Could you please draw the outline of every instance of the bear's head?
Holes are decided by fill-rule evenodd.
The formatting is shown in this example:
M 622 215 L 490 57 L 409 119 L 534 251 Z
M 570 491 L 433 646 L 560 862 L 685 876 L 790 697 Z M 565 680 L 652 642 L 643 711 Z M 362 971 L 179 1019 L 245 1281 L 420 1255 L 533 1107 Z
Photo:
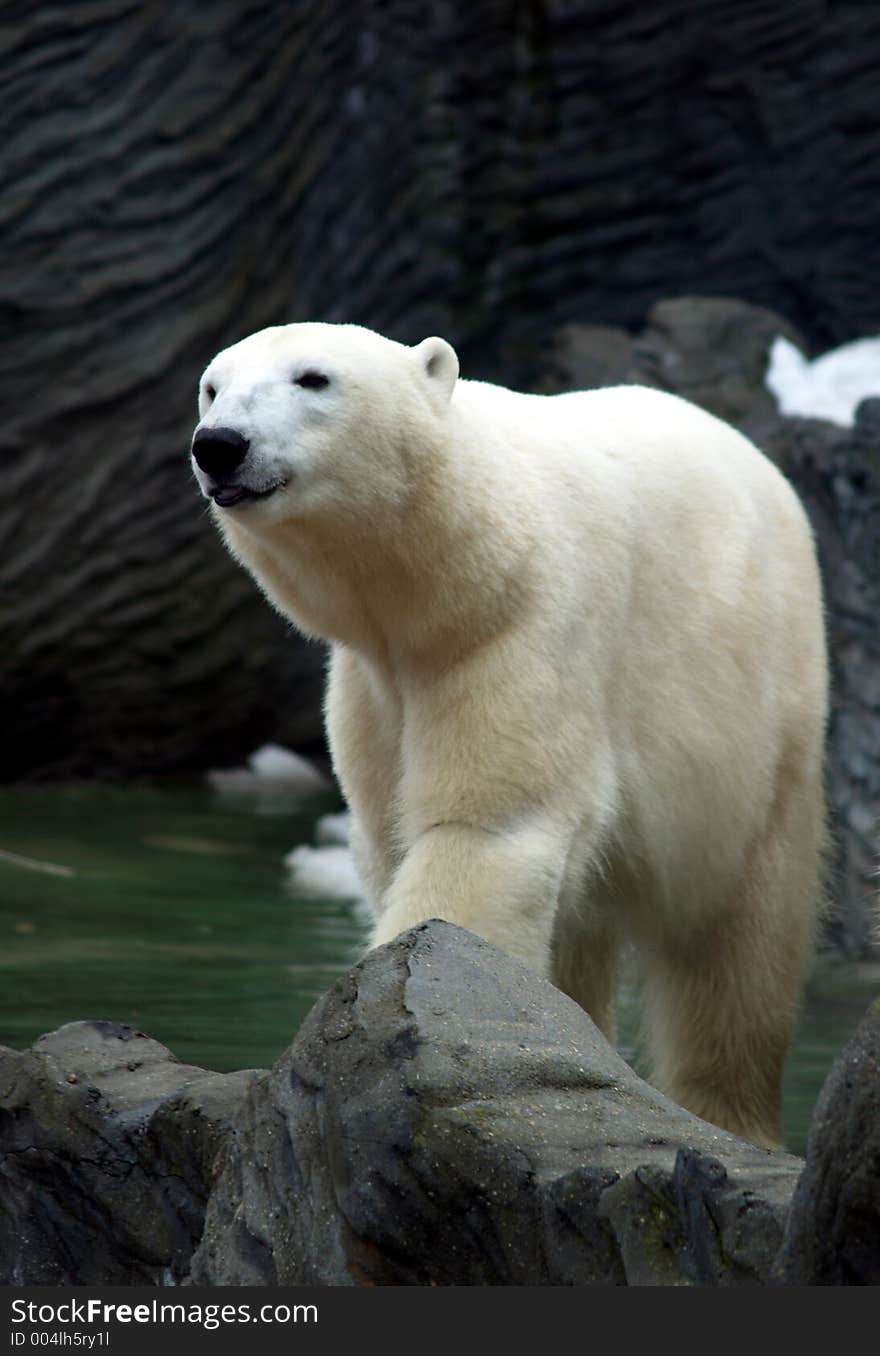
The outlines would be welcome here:
M 328 513 L 343 518 L 381 513 L 402 504 L 418 478 L 418 467 L 441 442 L 444 416 L 458 375 L 458 360 L 449 343 L 432 337 L 411 348 L 358 326 L 306 322 L 265 329 L 220 352 L 207 366 L 199 386 L 199 420 L 191 444 L 192 467 L 202 492 L 222 520 L 236 519 L 239 527 L 261 526 Z

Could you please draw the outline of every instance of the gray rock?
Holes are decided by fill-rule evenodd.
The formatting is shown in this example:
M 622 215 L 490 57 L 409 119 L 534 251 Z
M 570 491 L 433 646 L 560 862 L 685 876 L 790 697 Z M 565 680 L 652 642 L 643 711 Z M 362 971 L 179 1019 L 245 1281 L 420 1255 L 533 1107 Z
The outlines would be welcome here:
M 755 418 L 776 416 L 776 401 L 764 384 L 769 352 L 773 339 L 781 333 L 803 348 L 805 342 L 789 323 L 772 311 L 729 298 L 709 297 L 682 297 L 661 301 L 651 309 L 644 329 L 634 341 L 629 379 L 673 392 L 696 403 L 738 427 Z
M 797 1285 L 880 1285 L 880 1000 L 876 1001 L 832 1067 L 818 1100 L 808 1139 L 806 1165 L 795 1192 L 785 1236 L 776 1269 L 776 1278 L 783 1283 Z
M 129 1026 L 110 1022 L 76 1022 L 40 1039 L 29 1052 L 0 1051 L 0 1283 L 11 1285 L 174 1284 L 187 1274 L 192 1251 L 202 1232 L 204 1210 L 218 1149 L 230 1130 L 253 1074 L 245 1072 L 221 1076 L 178 1063 L 164 1047 Z
M 692 296 L 666 299 L 653 306 L 641 331 L 634 336 L 613 327 L 570 324 L 556 332 L 547 359 L 546 390 L 573 390 L 630 382 L 652 386 L 680 395 L 735 425 L 776 415 L 776 400 L 766 387 L 765 378 L 770 347 L 776 335 L 783 334 L 802 348 L 805 340 L 777 313 L 730 298 Z
M 205 1234 L 193 1258 L 192 1279 L 199 1284 L 541 1284 L 734 1284 L 764 1281 L 781 1237 L 787 1204 L 803 1163 L 792 1156 L 760 1150 L 691 1116 L 641 1081 L 614 1052 L 578 1005 L 483 940 L 449 924 L 433 921 L 371 954 L 318 1003 L 282 1061 L 254 1086 L 207 1208 Z
M 842 952 L 860 957 L 876 946 L 876 870 L 880 824 L 880 596 L 880 401 L 868 400 L 859 407 L 854 428 L 847 429 L 817 420 L 776 418 L 755 421 L 745 428 L 796 486 L 808 512 L 816 537 L 824 584 L 832 685 L 832 698 L 827 779 L 831 814 L 828 884 L 833 909 L 829 920 L 832 938 Z
M 620 328 L 598 325 L 592 326 L 573 323 L 562 327 L 554 334 L 544 361 L 544 372 L 538 385 L 541 392 L 548 394 L 622 384 L 632 380 L 634 340 L 628 331 Z
M 292 1045 L 272 1070 L 217 1075 L 177 1063 L 165 1048 L 133 1029 L 107 1022 L 77 1022 L 43 1038 L 28 1052 L 3 1051 L 0 1065 L 0 1281 L 6 1284 L 415 1285 L 752 1284 L 766 1280 L 802 1161 L 756 1148 L 692 1117 L 637 1078 L 574 1003 L 518 963 L 463 929 L 433 921 L 370 954 L 319 1001 Z

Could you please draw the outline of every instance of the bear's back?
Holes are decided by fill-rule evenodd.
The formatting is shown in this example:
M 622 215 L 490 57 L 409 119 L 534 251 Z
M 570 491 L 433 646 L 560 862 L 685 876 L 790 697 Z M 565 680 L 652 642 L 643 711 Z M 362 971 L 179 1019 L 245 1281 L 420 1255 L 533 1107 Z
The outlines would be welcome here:
M 452 400 L 461 436 L 505 463 L 514 465 L 525 480 L 542 479 L 551 493 L 555 484 L 565 497 L 577 489 L 603 512 L 626 511 L 627 504 L 650 505 L 651 515 L 675 518 L 691 509 L 707 518 L 738 512 L 746 518 L 780 515 L 806 529 L 805 516 L 795 492 L 771 461 L 738 430 L 696 405 L 676 395 L 639 385 L 625 385 L 552 395 L 523 394 L 486 383 L 459 381 Z

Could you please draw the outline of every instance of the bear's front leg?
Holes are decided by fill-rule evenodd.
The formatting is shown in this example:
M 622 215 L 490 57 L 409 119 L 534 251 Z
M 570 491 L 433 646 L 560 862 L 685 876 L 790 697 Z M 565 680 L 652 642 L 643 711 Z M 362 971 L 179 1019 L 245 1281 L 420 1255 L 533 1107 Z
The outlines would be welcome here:
M 431 918 L 441 918 L 467 928 L 515 956 L 550 979 L 550 948 L 558 895 L 566 857 L 564 833 L 537 819 L 509 830 L 491 829 L 460 822 L 438 823 L 421 834 L 407 852 L 384 899 L 372 940 L 374 946 L 382 945 L 413 925 Z
M 373 943 L 378 946 L 421 921 L 438 917 L 470 929 L 550 978 L 552 938 L 560 891 L 574 836 L 587 861 L 601 834 L 608 805 L 608 757 L 596 703 L 556 662 L 560 648 L 545 631 L 536 639 L 532 617 L 526 616 L 518 627 L 508 627 L 452 664 L 439 664 L 435 674 L 416 673 L 402 682 L 401 773 L 396 803 L 400 814 L 396 836 L 402 854 L 379 904 Z

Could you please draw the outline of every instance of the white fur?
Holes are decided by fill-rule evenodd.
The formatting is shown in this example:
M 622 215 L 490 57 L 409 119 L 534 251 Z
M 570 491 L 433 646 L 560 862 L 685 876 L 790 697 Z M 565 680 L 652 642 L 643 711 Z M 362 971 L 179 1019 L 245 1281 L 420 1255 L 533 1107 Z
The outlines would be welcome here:
M 306 633 L 332 642 L 326 719 L 335 765 L 353 813 L 353 845 L 376 921 L 376 945 L 425 918 L 441 916 L 476 931 L 550 976 L 612 1032 L 615 960 L 622 937 L 635 940 L 646 967 L 645 994 L 657 1082 L 698 1113 L 767 1144 L 779 1138 L 779 1078 L 814 930 L 823 821 L 821 782 L 826 676 L 820 588 L 811 534 L 795 494 L 774 467 L 737 431 L 677 397 L 633 386 L 542 398 L 460 380 L 454 351 L 438 338 L 409 349 L 358 327 L 304 324 L 260 332 L 216 357 L 203 378 L 218 394 L 201 405 L 202 427 L 236 428 L 251 440 L 237 481 L 270 497 L 213 512 L 227 543 L 277 607 Z M 321 391 L 295 385 L 305 369 L 329 376 Z M 205 493 L 212 479 L 195 468 Z

